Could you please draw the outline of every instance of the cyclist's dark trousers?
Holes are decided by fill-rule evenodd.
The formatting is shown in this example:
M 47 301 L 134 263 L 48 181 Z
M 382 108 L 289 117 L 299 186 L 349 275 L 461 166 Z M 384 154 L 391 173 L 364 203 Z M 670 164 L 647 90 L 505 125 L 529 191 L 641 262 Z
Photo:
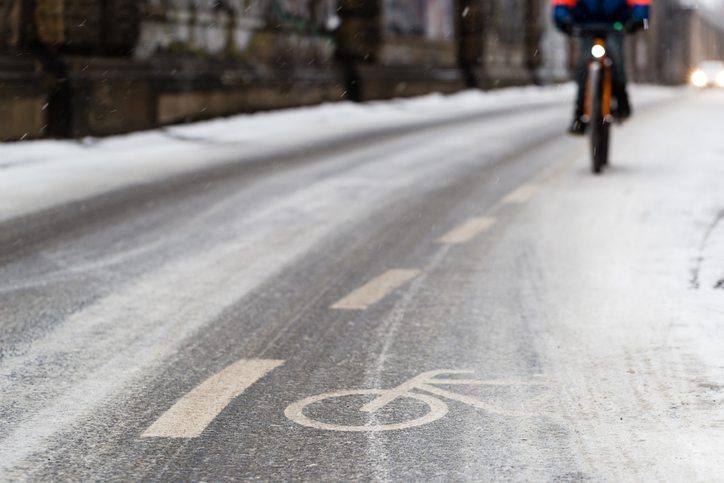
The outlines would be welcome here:
M 626 93 L 626 79 L 623 47 L 624 39 L 624 34 L 616 32 L 607 34 L 606 39 L 606 51 L 613 64 L 612 71 L 612 90 L 614 94 L 618 99 L 619 105 L 625 102 L 628 108 L 628 101 Z M 576 105 L 576 116 L 579 117 L 583 114 L 585 94 L 585 82 L 589 63 L 592 58 L 591 50 L 595 39 L 592 35 L 581 36 L 580 45 L 581 46 L 576 78 L 578 86 L 578 95 Z

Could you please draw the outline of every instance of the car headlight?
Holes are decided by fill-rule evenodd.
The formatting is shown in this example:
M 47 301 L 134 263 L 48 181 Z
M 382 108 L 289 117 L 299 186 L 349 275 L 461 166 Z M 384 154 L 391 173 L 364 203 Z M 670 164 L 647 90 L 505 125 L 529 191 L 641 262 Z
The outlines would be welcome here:
M 716 80 L 718 85 L 722 87 L 724 87 L 724 71 L 717 73 L 717 75 Z
M 702 87 L 706 85 L 708 81 L 707 77 L 705 73 L 701 71 L 697 71 L 692 75 L 691 80 L 694 85 L 698 87 Z

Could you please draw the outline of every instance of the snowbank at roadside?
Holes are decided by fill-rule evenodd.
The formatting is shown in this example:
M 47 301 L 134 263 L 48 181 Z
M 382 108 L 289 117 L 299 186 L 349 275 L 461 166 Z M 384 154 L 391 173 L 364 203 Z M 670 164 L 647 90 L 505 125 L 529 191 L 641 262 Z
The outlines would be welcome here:
M 411 99 L 399 99 L 358 104 L 345 102 L 237 116 L 105 138 L 86 138 L 79 140 L 45 140 L 0 144 L 0 222 L 23 216 L 50 207 L 87 198 L 136 184 L 152 183 L 178 175 L 227 163 L 303 150 L 313 145 L 399 128 L 408 127 L 501 109 L 559 102 L 563 105 L 571 105 L 576 85 L 569 83 L 564 85 L 539 87 L 534 86 L 487 91 L 469 90 L 450 95 L 433 94 Z M 682 94 L 684 90 L 651 86 L 632 86 L 632 96 L 635 107 Z

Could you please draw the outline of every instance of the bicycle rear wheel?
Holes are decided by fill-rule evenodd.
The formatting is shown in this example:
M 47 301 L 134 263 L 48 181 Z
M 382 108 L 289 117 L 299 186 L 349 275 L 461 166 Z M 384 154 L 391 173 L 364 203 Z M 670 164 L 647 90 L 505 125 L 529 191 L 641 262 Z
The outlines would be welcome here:
M 591 95 L 590 143 L 591 151 L 592 171 L 597 174 L 601 172 L 602 168 L 608 164 L 609 139 L 610 135 L 610 126 L 603 116 L 603 93 L 604 85 L 603 70 L 601 64 L 594 61 L 589 68 L 589 85 L 592 90 Z
M 335 431 L 358 432 L 400 430 L 430 423 L 445 416 L 450 408 L 442 401 L 429 395 L 409 392 L 399 395 L 400 398 L 411 398 L 426 404 L 429 410 L 426 414 L 413 420 L 396 423 L 371 425 L 343 425 L 323 422 L 310 418 L 304 414 L 304 408 L 308 405 L 330 399 L 348 396 L 369 395 L 384 395 L 387 391 L 382 390 L 349 390 L 309 397 L 291 404 L 286 408 L 284 413 L 287 418 L 301 425 L 318 429 Z

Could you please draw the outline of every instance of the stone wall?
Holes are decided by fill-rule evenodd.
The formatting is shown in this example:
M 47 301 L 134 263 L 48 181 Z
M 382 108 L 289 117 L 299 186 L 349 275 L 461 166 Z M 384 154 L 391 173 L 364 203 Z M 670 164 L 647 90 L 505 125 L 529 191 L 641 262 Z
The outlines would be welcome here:
M 154 85 L 156 122 L 161 125 L 242 112 L 311 104 L 343 98 L 346 90 L 342 76 L 334 62 L 335 45 L 330 30 L 338 22 L 332 0 L 196 0 L 145 0 L 141 3 L 140 28 L 133 59 L 149 66 Z
M 694 9 L 682 6 L 677 0 L 662 0 L 652 5 L 652 16 L 649 29 L 628 38 L 626 47 L 627 69 L 630 79 L 635 82 L 670 84 L 680 84 L 688 82 L 692 73 L 700 61 L 709 59 L 724 60 L 724 24 L 716 22 L 713 15 L 704 8 Z
M 540 40 L 544 29 L 539 18 L 547 11 L 542 9 L 540 0 L 462 0 L 461 61 L 467 71 L 472 83 L 476 86 L 486 88 L 528 84 L 535 80 L 535 71 L 541 65 Z
M 47 136 L 48 120 L 47 106 L 53 82 L 51 78 L 47 76 L 41 62 L 33 56 L 23 55 L 29 41 L 26 17 L 29 11 L 27 0 L 0 0 L 0 140 L 31 139 Z
M 99 136 L 243 112 L 311 104 L 344 98 L 346 89 L 343 78 L 334 62 L 335 45 L 329 29 L 337 18 L 331 0 L 142 0 L 0 0 L 0 41 L 6 55 L 0 55 L 6 69 L 0 71 L 0 113 L 6 114 L 0 122 L 0 139 L 49 135 L 64 137 Z M 28 32 L 23 45 L 24 28 Z
M 35 39 L 43 48 L 52 53 L 73 54 L 118 55 L 129 54 L 135 46 L 138 35 L 139 21 L 139 3 L 135 0 L 32 0 L 34 5 L 32 18 Z
M 485 88 L 565 80 L 577 56 L 576 42 L 554 32 L 547 0 L 0 0 L 0 140 L 57 136 L 61 137 L 100 136 L 238 113 L 347 99 L 366 100 L 454 91 L 471 86 Z M 724 29 L 702 10 L 683 9 L 677 0 L 660 0 L 652 6 L 651 28 L 627 39 L 628 75 L 635 82 L 681 83 L 687 81 L 693 66 L 702 58 L 720 58 L 724 47 Z
M 52 83 L 52 79 L 47 77 L 40 64 L 36 59 L 11 56 L 0 56 L 0 141 L 5 140 L 30 139 L 45 137 L 48 133 L 48 105 Z
M 452 92 L 464 88 L 466 84 L 463 72 L 458 63 L 458 45 L 457 4 L 452 0 L 340 0 L 339 9 L 341 23 L 336 33 L 337 49 L 337 58 L 346 70 L 350 95 L 357 100 L 364 100 L 417 95 L 433 91 Z
M 22 7 L 21 0 L 0 0 L 0 53 L 7 53 L 17 50 L 20 44 L 21 30 Z
M 689 61 L 688 65 L 689 75 L 696 69 L 700 62 L 707 60 L 724 60 L 724 18 L 712 12 L 706 12 L 706 14 L 692 16 L 690 30 L 690 44 Z
M 570 78 L 570 54 L 569 50 L 571 46 L 569 39 L 562 33 L 557 31 L 553 24 L 550 0 L 540 0 L 540 11 L 544 13 L 538 17 L 539 27 L 541 31 L 538 52 L 534 56 L 540 56 L 539 65 L 535 73 L 537 83 L 545 84 L 549 83 L 562 82 Z
M 681 7 L 677 0 L 661 0 L 651 6 L 651 16 L 648 29 L 626 37 L 626 48 L 627 72 L 630 80 L 636 82 L 672 84 L 681 82 L 683 61 L 688 49 L 688 42 L 687 25 L 689 21 L 689 13 Z
M 334 49 L 327 26 L 336 19 L 332 0 L 200 0 L 192 2 L 188 0 L 146 0 L 141 4 L 143 13 L 140 26 L 140 36 L 136 56 L 145 60 L 158 55 L 178 54 L 208 56 L 220 59 L 248 60 L 266 64 L 270 68 L 280 68 L 293 65 L 307 65 L 314 62 L 329 64 L 332 58 Z

